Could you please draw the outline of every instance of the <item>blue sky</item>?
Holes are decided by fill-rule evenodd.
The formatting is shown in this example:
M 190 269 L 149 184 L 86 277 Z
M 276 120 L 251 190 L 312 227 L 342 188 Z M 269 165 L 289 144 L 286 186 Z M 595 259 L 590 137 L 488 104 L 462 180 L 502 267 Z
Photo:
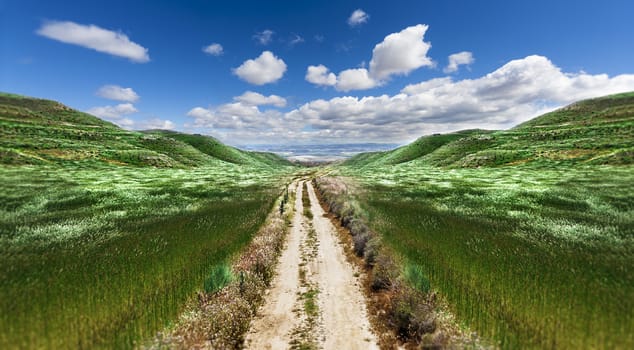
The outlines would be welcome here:
M 77 109 L 90 112 L 128 128 L 139 129 L 157 127 L 210 134 L 232 144 L 287 143 L 408 142 L 422 135 L 468 128 L 505 128 L 578 99 L 634 89 L 634 22 L 632 1 L 403 1 L 233 1 L 90 1 L 0 1 L 0 90 L 57 100 Z M 215 43 L 216 51 L 203 52 L 203 48 Z M 448 66 L 451 54 L 455 65 Z

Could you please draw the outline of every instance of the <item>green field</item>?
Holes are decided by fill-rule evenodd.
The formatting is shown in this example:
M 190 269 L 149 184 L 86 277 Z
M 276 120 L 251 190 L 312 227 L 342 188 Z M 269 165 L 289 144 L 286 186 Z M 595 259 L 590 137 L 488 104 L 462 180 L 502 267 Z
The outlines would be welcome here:
M 346 176 L 357 182 L 361 191 L 357 195 L 372 228 L 382 235 L 384 241 L 409 263 L 420 266 L 457 316 L 486 338 L 492 339 L 504 348 L 634 348 L 634 342 L 634 166 L 634 93 L 581 102 L 540 117 L 510 130 L 498 132 L 475 130 L 446 135 L 429 136 L 394 151 L 360 155 L 333 169 L 333 173 Z
M 0 101 L 0 219 L 0 348 L 128 348 L 153 336 L 176 318 L 188 299 L 203 288 L 205 280 L 217 265 L 221 265 L 248 243 L 268 214 L 294 167 L 284 160 L 271 154 L 245 152 L 224 145 L 209 137 L 157 131 L 143 133 L 126 131 L 96 118 L 70 109 L 55 102 L 2 94 Z
M 423 272 L 460 321 L 503 348 L 634 348 L 634 132 L 634 92 L 576 103 L 505 131 L 469 130 L 443 135 L 426 136 L 393 151 L 362 154 L 325 170 L 356 183 L 354 196 L 370 226 L 412 271 Z M 0 348 L 130 348 L 147 340 L 172 323 L 213 272 L 226 268 L 229 259 L 249 243 L 298 167 L 271 153 L 246 152 L 225 145 L 212 137 L 157 130 L 141 132 L 123 130 L 110 123 L 50 101 L 0 93 L 0 269 Z

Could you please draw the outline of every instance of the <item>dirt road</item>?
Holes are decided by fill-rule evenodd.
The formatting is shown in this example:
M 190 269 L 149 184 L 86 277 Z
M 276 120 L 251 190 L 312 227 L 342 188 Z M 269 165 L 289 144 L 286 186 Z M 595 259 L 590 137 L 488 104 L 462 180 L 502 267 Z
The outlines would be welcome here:
M 307 199 L 304 190 L 304 181 L 293 185 L 296 194 L 295 213 L 285 248 L 281 256 L 271 288 L 265 298 L 265 304 L 252 324 L 246 338 L 245 346 L 249 349 L 280 349 L 303 348 L 338 349 L 378 349 L 376 338 L 372 332 L 367 315 L 364 296 L 351 265 L 347 262 L 334 227 L 319 204 L 312 185 L 307 181 Z M 305 210 L 304 203 L 310 202 L 310 210 Z

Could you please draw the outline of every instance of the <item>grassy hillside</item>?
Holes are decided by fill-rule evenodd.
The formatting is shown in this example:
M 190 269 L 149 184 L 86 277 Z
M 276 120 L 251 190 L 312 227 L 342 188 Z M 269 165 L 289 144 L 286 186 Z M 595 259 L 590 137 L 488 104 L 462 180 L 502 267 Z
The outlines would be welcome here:
M 162 329 L 182 311 L 184 304 L 200 290 L 211 272 L 247 244 L 264 220 L 294 169 L 286 160 L 273 155 L 242 151 L 222 144 L 210 137 L 161 131 L 131 132 L 87 114 L 72 110 L 56 102 L 0 93 L 0 241 L 0 349 L 27 348 L 75 349 L 80 348 L 130 348 Z
M 536 118 L 507 131 L 495 131 L 469 130 L 443 135 L 425 136 L 410 144 L 392 151 L 358 155 L 345 163 L 351 166 L 368 166 L 391 165 L 412 161 L 428 165 L 454 168 L 499 166 L 525 164 L 529 165 L 586 164 L 634 164 L 634 93 L 625 93 L 590 100 L 582 101 Z
M 291 165 L 288 161 L 272 154 L 260 154 L 256 152 L 246 152 L 224 144 L 212 137 L 165 131 L 136 132 L 124 130 L 110 123 L 85 113 L 74 110 L 57 102 L 0 93 L 0 164 L 71 164 L 80 163 L 86 166 L 106 163 L 122 165 L 149 166 L 172 168 L 182 168 L 215 165 L 224 162 L 242 165 L 263 166 L 282 166 Z
M 537 118 L 507 131 L 487 132 L 473 131 L 464 136 L 457 134 L 425 137 L 412 144 L 390 152 L 361 155 L 333 170 L 335 174 L 351 177 L 361 190 L 358 196 L 372 228 L 381 234 L 383 240 L 409 263 L 419 266 L 430 279 L 432 287 L 446 298 L 454 312 L 485 337 L 498 341 L 503 348 L 589 348 L 606 349 L 634 347 L 634 294 L 634 165 L 632 159 L 634 143 L 634 92 L 580 102 Z

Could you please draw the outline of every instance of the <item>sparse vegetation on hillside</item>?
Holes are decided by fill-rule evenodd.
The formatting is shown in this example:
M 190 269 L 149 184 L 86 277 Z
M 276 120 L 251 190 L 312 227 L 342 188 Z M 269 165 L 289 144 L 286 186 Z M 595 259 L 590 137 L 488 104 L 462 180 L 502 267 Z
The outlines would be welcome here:
M 217 165 L 223 162 L 249 166 L 276 167 L 291 166 L 290 162 L 274 154 L 243 151 L 221 143 L 213 137 L 155 130 L 144 132 L 128 131 L 88 114 L 73 110 L 57 102 L 0 93 L 0 164 L 16 165 L 31 164 L 83 166 L 96 166 L 105 164 L 175 168 L 186 168 Z
M 552 166 L 585 164 L 592 165 L 621 165 L 634 163 L 634 93 L 626 93 L 579 102 L 536 118 L 510 130 L 498 131 L 469 130 L 443 135 L 425 136 L 410 144 L 392 151 L 356 155 L 344 164 L 349 166 L 358 167 L 387 166 L 410 162 L 422 165 L 455 168 L 465 168 L 490 167 L 511 165 Z

